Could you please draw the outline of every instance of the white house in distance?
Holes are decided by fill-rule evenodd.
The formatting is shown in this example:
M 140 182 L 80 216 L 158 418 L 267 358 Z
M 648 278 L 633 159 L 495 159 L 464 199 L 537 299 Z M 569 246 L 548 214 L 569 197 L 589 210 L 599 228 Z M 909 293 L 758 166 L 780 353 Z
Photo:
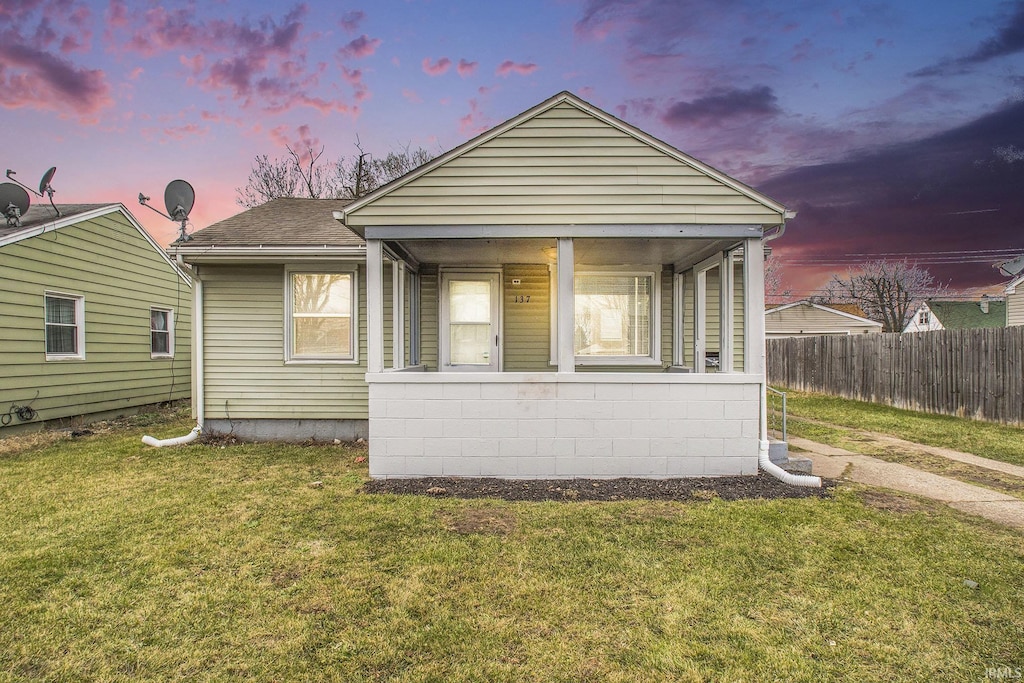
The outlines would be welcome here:
M 767 310 L 765 314 L 765 331 L 767 339 L 829 335 L 846 335 L 880 333 L 883 328 L 882 324 L 859 315 L 833 307 L 801 300 Z M 850 307 L 859 312 L 859 307 Z
M 779 235 L 792 214 L 783 205 L 567 92 L 562 92 L 350 204 L 313 200 L 278 200 L 231 219 L 231 231 L 212 225 L 175 249 L 196 272 L 196 414 L 204 429 L 303 439 L 369 434 L 369 474 L 375 477 L 482 476 L 525 478 L 719 476 L 757 473 L 759 464 L 769 471 L 765 392 L 764 242 Z M 707 365 L 716 352 L 718 368 Z
M 914 313 L 903 330 L 906 333 L 953 329 L 1001 328 L 1007 326 L 1007 301 L 983 296 L 980 301 L 964 301 L 930 300 L 923 303 Z
M 1018 325 L 1024 325 L 1024 273 L 1010 282 L 1005 289 L 1006 312 L 1007 326 Z

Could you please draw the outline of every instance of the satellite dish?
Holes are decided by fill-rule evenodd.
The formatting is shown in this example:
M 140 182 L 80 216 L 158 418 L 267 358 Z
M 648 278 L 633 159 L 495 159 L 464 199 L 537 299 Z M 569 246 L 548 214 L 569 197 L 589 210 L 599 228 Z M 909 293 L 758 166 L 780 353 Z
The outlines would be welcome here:
M 189 215 L 194 205 L 195 193 L 191 185 L 186 181 L 178 179 L 170 182 L 165 189 L 165 198 L 166 214 L 146 203 L 151 199 L 140 192 L 138 198 L 140 204 L 169 219 L 180 223 L 180 235 L 178 241 L 183 242 L 192 239 L 186 232 L 186 227 Z
M 1008 277 L 1015 277 L 1023 272 L 1024 272 L 1024 255 L 1023 255 L 1015 259 L 1001 263 L 998 266 L 1000 273 Z
M 38 193 L 40 197 L 45 193 L 49 199 L 51 205 L 56 212 L 59 218 L 61 215 L 60 211 L 53 202 L 53 196 L 55 191 L 52 187 L 51 183 L 56 171 L 56 167 L 52 167 L 45 172 L 39 184 L 39 191 Z
M 187 181 L 178 179 L 170 182 L 165 190 L 165 204 L 167 212 L 175 221 L 186 221 L 194 205 L 195 197 L 195 193 L 192 187 Z
M 8 227 L 21 227 L 21 217 L 28 211 L 30 204 L 30 198 L 28 192 L 17 184 L 11 183 L 2 183 L 0 186 L 0 208 L 7 220 Z

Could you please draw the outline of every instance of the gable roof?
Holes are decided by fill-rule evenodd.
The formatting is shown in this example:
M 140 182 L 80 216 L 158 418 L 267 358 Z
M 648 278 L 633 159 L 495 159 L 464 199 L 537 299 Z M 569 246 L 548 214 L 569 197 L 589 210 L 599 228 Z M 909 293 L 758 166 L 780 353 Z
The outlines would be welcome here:
M 0 223 L 0 247 L 79 224 L 86 221 L 113 213 L 120 213 L 128 222 L 150 245 L 153 249 L 179 276 L 186 284 L 191 285 L 191 278 L 176 264 L 122 203 L 113 204 L 56 204 L 61 216 L 55 216 L 52 206 L 44 205 L 31 206 L 24 216 L 20 227 L 9 228 L 5 223 Z
M 1006 302 L 999 300 L 989 300 L 989 313 L 982 312 L 979 301 L 954 301 L 930 300 L 925 303 L 931 312 L 942 324 L 945 329 L 972 329 L 1005 327 L 1007 319 L 1006 312 Z
M 1005 288 L 1004 292 L 1007 294 L 1016 294 L 1016 287 L 1024 283 L 1024 273 L 1023 273 L 1017 277 L 1010 282 Z
M 174 247 L 182 254 L 199 252 L 208 253 L 217 249 L 279 247 L 312 246 L 321 247 L 361 247 L 364 243 L 360 237 L 332 218 L 333 212 L 344 208 L 352 200 L 295 198 L 277 198 L 213 224 L 192 234 L 189 242 L 175 242 Z
M 844 310 L 839 310 L 839 306 L 846 308 L 852 308 L 862 312 L 859 306 L 852 304 L 823 305 L 814 303 L 808 300 L 802 300 L 782 305 L 766 310 L 765 315 L 777 313 L 798 306 L 808 306 L 829 313 L 859 322 L 863 324 L 868 324 L 874 326 L 883 327 L 882 323 L 879 323 L 862 316 L 851 313 Z
M 516 128 L 559 107 L 570 107 L 597 120 L 648 149 L 653 150 L 732 190 L 735 196 L 741 196 L 751 204 L 762 207 L 761 216 L 768 220 L 755 222 L 767 225 L 781 225 L 788 216 L 784 206 L 741 182 L 715 169 L 567 92 L 562 92 L 438 157 L 367 195 L 354 201 L 335 216 L 361 235 L 363 223 L 356 215 L 363 209 L 400 191 L 424 176 L 465 157 Z M 659 192 L 663 189 L 652 183 L 646 190 Z M 515 202 L 515 198 L 501 197 Z

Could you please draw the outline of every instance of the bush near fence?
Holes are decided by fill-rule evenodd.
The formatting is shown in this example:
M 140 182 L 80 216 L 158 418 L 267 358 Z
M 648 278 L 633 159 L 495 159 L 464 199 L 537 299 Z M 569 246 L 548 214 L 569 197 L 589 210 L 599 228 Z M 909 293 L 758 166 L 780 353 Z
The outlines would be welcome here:
M 1024 426 L 1024 325 L 1005 328 L 937 331 L 905 334 L 842 335 L 767 340 L 767 367 L 769 383 L 798 390 L 822 393 L 920 411 L 969 417 Z

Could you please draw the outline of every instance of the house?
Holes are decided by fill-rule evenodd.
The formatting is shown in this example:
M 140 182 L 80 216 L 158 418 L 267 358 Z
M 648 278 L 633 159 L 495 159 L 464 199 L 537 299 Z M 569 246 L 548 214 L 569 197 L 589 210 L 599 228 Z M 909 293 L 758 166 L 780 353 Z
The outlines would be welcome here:
M 368 438 L 370 476 L 659 477 L 753 474 L 768 464 L 765 408 L 763 242 L 780 234 L 792 213 L 779 203 L 568 93 L 561 93 L 354 202 L 279 199 L 199 231 L 176 249 L 196 271 L 197 417 L 208 432 L 229 432 L 246 438 Z
M 983 296 L 980 301 L 964 301 L 930 300 L 923 303 L 913 314 L 903 330 L 904 333 L 952 329 L 998 328 L 1007 326 L 1007 301 Z
M 858 306 L 841 304 L 829 305 L 818 304 L 807 300 L 801 300 L 772 308 L 765 313 L 765 330 L 767 339 L 829 335 L 846 335 L 880 333 L 883 328 L 882 324 L 864 317 L 863 311 Z
M 190 281 L 122 204 L 57 204 L 60 216 L 49 206 L 33 206 L 21 217 L 20 224 L 0 220 L 0 330 L 3 352 L 0 356 L 0 436 L 28 423 L 85 416 L 99 418 L 131 412 L 142 406 L 190 396 L 190 318 L 192 291 Z
M 1005 289 L 1006 317 L 1006 322 L 1007 326 L 1020 325 L 1024 325 L 1024 273 L 1010 282 Z

